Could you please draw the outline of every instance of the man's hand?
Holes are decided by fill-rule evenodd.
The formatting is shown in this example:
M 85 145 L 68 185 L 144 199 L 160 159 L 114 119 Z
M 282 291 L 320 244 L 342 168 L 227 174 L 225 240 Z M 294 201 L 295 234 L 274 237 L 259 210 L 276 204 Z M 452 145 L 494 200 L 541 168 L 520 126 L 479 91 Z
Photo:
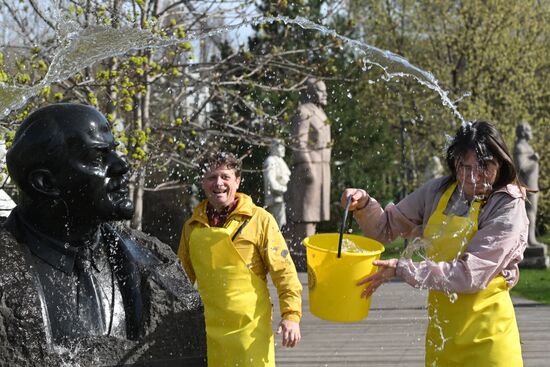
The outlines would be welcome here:
M 292 347 L 296 346 L 301 339 L 301 335 L 300 330 L 299 323 L 289 320 L 283 320 L 279 324 L 277 331 L 277 335 L 282 333 L 282 346 L 293 348 Z

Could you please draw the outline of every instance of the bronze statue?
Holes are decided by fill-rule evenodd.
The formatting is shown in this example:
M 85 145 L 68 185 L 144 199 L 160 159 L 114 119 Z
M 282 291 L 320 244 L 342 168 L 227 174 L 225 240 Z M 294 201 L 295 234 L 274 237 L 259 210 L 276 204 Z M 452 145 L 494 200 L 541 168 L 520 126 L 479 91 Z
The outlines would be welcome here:
M 306 82 L 306 89 L 302 103 L 292 121 L 292 137 L 296 144 L 292 148 L 292 162 L 291 175 L 288 192 L 287 232 L 290 237 L 291 249 L 296 266 L 300 272 L 305 270 L 305 250 L 301 243 L 304 238 L 315 234 L 317 222 L 330 220 L 330 186 L 331 176 L 330 167 L 331 145 L 331 135 L 330 126 L 323 108 L 327 103 L 327 94 L 325 82 L 310 77 Z
M 55 104 L 40 109 L 30 115 L 19 127 L 7 156 L 8 170 L 13 181 L 21 191 L 21 200 L 5 222 L 1 231 L 0 272 L 0 365 L 37 366 L 50 366 L 68 363 L 90 366 L 149 363 L 154 366 L 160 360 L 165 365 L 205 365 L 205 345 L 203 308 L 197 293 L 190 284 L 177 258 L 167 245 L 142 233 L 111 222 L 131 218 L 134 207 L 128 196 L 128 163 L 118 155 L 109 123 L 102 114 L 92 107 L 78 104 Z

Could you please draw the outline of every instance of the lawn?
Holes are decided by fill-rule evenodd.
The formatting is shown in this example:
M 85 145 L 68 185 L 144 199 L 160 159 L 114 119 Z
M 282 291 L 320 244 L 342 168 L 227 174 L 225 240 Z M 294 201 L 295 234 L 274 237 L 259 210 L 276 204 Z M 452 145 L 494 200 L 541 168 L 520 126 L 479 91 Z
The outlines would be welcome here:
M 535 301 L 547 304 L 550 304 L 550 270 L 548 269 L 543 270 L 531 269 L 520 269 L 520 278 L 518 283 L 511 291 L 511 295 L 520 296 Z
M 520 278 L 518 284 L 511 290 L 511 294 L 515 296 L 520 296 L 535 301 L 547 304 L 550 304 L 550 269 L 541 270 L 535 269 L 520 269 Z M 403 240 L 398 240 L 386 245 L 385 246 L 385 251 L 381 257 L 382 259 L 399 258 L 403 248 Z M 550 243 L 550 234 L 539 239 L 540 240 L 545 243 Z M 422 259 L 416 255 L 412 257 L 415 261 L 419 261 Z
M 520 296 L 532 300 L 547 304 L 550 304 L 550 269 L 539 270 L 535 269 L 520 269 L 520 275 L 519 282 L 511 291 L 512 295 Z M 537 239 L 546 244 L 550 243 L 550 233 Z

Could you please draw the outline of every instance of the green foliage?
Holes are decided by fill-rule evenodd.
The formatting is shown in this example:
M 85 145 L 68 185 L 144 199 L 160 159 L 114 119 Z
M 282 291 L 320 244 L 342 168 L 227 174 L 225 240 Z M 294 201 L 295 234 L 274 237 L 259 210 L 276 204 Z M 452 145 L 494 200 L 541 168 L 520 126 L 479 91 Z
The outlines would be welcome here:
M 451 2 L 440 0 L 385 2 L 365 0 L 352 2 L 351 9 L 355 22 L 364 29 L 366 43 L 398 53 L 433 74 L 452 99 L 459 99 L 458 108 L 466 120 L 483 119 L 494 121 L 512 149 L 515 127 L 519 121 L 526 120 L 533 126 L 534 136 L 532 144 L 542 157 L 547 156 L 549 147 L 546 143 L 548 136 L 548 75 L 549 27 L 550 4 L 546 2 L 511 2 L 474 0 L 466 2 Z M 412 168 L 419 176 L 430 156 L 437 155 L 441 158 L 446 145 L 445 134 L 452 135 L 461 121 L 452 116 L 447 108 L 442 106 L 435 93 L 405 80 L 384 83 L 384 88 L 393 93 L 383 93 L 377 88 L 367 89 L 362 101 L 373 100 L 378 120 L 388 124 L 396 142 L 407 146 L 406 152 L 400 152 L 404 160 L 395 155 L 393 160 Z M 550 186 L 550 162 L 541 158 L 541 180 L 542 194 L 539 203 L 540 230 L 544 231 L 550 222 L 550 202 L 547 198 L 547 190 Z M 415 122 L 406 128 L 408 137 L 405 145 L 398 138 L 402 120 Z M 362 78 L 367 87 L 373 78 L 369 70 Z M 408 191 L 422 181 L 417 179 Z M 366 117 L 372 112 L 366 111 Z
M 229 41 L 217 43 L 220 54 L 211 60 L 198 60 L 210 68 L 198 75 L 190 75 L 188 66 L 195 50 L 184 37 L 193 30 L 184 4 L 174 4 L 173 12 L 159 13 L 158 2 L 130 0 L 122 9 L 112 1 L 92 2 L 77 0 L 66 4 L 69 14 L 84 27 L 96 24 L 118 27 L 123 23 L 136 29 L 147 29 L 160 36 L 181 39 L 181 44 L 160 49 L 136 51 L 97 63 L 65 81 L 43 89 L 29 104 L 9 117 L 9 122 L 18 123 L 36 107 L 53 102 L 78 101 L 95 105 L 106 115 L 123 143 L 121 148 L 137 171 L 147 169 L 151 175 L 190 180 L 192 163 L 206 151 L 214 149 L 231 150 L 241 156 L 246 155 L 243 188 L 261 202 L 261 165 L 267 154 L 267 145 L 274 136 L 288 140 L 290 121 L 297 107 L 306 77 L 314 76 L 326 81 L 330 101 L 325 109 L 331 122 L 333 135 L 332 220 L 319 228 L 332 231 L 337 228 L 341 210 L 338 203 L 341 191 L 346 186 L 364 187 L 383 202 L 395 201 L 419 185 L 429 156 L 443 156 L 447 135 L 452 135 L 461 122 L 442 103 L 437 93 L 408 78 L 388 79 L 380 68 L 366 64 L 362 53 L 337 37 L 282 22 L 257 24 L 247 46 L 237 48 Z M 258 11 L 267 16 L 301 16 L 324 25 L 343 35 L 402 55 L 437 78 L 466 119 L 482 118 L 495 121 L 511 147 L 517 122 L 524 119 L 531 123 L 535 134 L 532 144 L 541 157 L 541 189 L 538 224 L 542 233 L 550 223 L 550 167 L 548 138 L 550 126 L 548 85 L 549 5 L 546 1 L 513 2 L 476 0 L 461 2 L 438 0 L 408 0 L 400 1 L 354 0 L 343 2 L 328 0 L 267 1 L 257 1 Z M 51 59 L 50 51 L 55 39 L 39 39 L 13 54 L 0 53 L 0 82 L 16 85 L 35 85 L 44 77 Z M 213 109 L 206 124 L 197 123 L 199 112 L 187 107 L 187 96 L 206 86 Z M 166 161 L 184 162 L 175 168 Z M 339 6 L 335 12 L 326 11 L 335 5 Z M 199 102 L 194 108 L 204 111 Z

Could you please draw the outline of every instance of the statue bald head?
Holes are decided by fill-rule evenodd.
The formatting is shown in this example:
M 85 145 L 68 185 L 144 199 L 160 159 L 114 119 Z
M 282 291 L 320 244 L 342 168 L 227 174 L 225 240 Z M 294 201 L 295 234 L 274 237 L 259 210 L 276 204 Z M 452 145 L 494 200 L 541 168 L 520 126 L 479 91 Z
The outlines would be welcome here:
M 70 124 L 76 123 L 92 116 L 102 118 L 101 114 L 90 106 L 73 104 L 55 104 L 40 109 L 34 112 L 25 119 L 19 127 L 6 157 L 7 168 L 11 178 L 24 193 L 33 198 L 34 192 L 28 179 L 31 171 L 38 169 L 47 169 L 55 173 L 62 168 L 62 163 L 66 157 L 67 152 L 65 138 L 65 129 Z
M 131 217 L 133 206 L 127 198 L 127 180 L 124 174 L 129 170 L 126 162 L 119 157 L 115 149 L 116 145 L 109 123 L 103 115 L 93 107 L 79 104 L 54 104 L 35 111 L 20 125 L 6 159 L 9 173 L 16 185 L 32 200 L 63 200 L 69 209 L 73 208 L 75 212 L 81 207 L 82 214 L 109 219 L 118 219 Z

